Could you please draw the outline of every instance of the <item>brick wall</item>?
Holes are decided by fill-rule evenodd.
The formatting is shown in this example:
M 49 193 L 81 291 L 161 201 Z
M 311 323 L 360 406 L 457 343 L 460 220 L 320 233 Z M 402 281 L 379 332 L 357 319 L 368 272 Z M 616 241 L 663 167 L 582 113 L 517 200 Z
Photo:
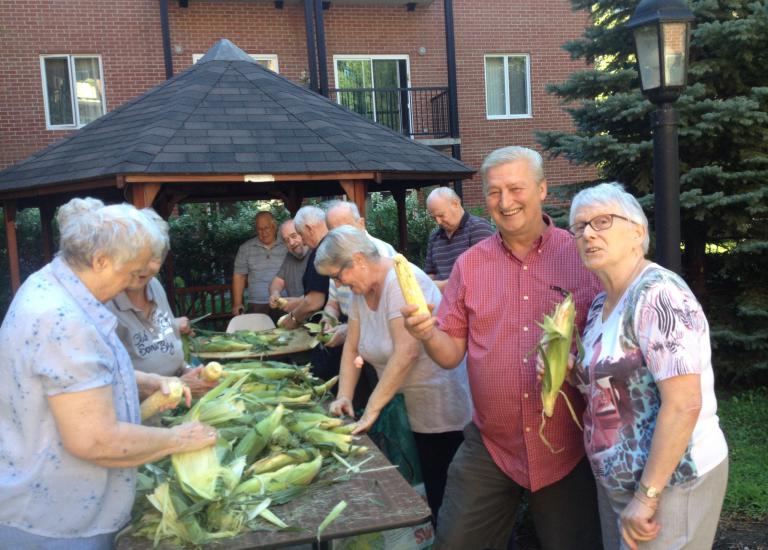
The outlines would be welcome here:
M 463 160 L 476 169 L 491 149 L 512 144 L 535 146 L 534 129 L 570 129 L 570 119 L 555 99 L 545 92 L 546 83 L 564 81 L 569 73 L 582 65 L 571 62 L 560 44 L 581 34 L 586 20 L 572 12 L 568 0 L 454 0 L 458 87 Z M 50 53 L 94 53 L 102 56 L 107 106 L 110 110 L 164 80 L 164 70 L 158 0 L 102 0 L 95 2 L 84 0 L 0 0 L 0 17 L 5 31 L 0 33 L 0 50 L 6 54 L 0 72 L 0 169 L 67 135 L 66 131 L 46 131 L 39 56 Z M 169 13 L 174 69 L 177 73 L 191 66 L 193 54 L 206 52 L 219 38 L 227 38 L 250 54 L 277 54 L 281 74 L 297 82 L 306 76 L 307 67 L 304 13 L 302 5 L 275 9 L 273 2 L 215 1 L 190 0 L 187 9 L 170 0 Z M 330 88 L 334 86 L 333 55 L 408 55 L 412 86 L 442 86 L 447 84 L 442 0 L 435 0 L 430 6 L 409 12 L 402 6 L 332 6 L 324 14 Z M 532 119 L 486 120 L 483 55 L 490 53 L 531 55 Z M 593 171 L 569 166 L 565 160 L 547 161 L 546 172 L 552 185 L 593 177 Z M 465 195 L 470 205 L 483 202 L 478 178 L 465 183 Z

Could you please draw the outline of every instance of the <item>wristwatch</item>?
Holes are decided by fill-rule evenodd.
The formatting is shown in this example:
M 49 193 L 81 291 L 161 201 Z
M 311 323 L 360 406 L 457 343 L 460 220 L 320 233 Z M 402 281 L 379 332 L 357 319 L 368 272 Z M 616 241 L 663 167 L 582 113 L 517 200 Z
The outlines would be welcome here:
M 640 481 L 638 481 L 638 486 L 637 490 L 642 494 L 648 498 L 655 499 L 659 497 L 661 491 L 655 487 L 651 486 L 646 486 Z

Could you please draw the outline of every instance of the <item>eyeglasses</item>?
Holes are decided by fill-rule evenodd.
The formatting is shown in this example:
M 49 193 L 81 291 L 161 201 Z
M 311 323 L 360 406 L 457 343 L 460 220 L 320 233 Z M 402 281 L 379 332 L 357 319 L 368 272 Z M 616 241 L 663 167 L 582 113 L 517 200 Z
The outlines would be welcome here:
M 585 230 L 588 225 L 597 232 L 606 230 L 612 227 L 614 218 L 618 218 L 634 224 L 638 223 L 624 216 L 613 214 L 601 214 L 585 222 L 576 223 L 568 227 L 568 231 L 576 238 L 583 236 Z
M 329 275 L 330 278 L 340 284 L 342 283 L 341 278 L 343 271 L 349 266 L 348 262 L 345 262 L 339 269 L 335 275 Z

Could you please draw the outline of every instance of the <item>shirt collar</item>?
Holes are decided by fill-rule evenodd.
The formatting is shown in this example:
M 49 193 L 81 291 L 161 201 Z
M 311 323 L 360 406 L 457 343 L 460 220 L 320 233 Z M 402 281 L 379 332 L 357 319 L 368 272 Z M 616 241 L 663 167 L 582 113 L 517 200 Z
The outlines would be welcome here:
M 469 212 L 465 210 L 461 218 L 457 228 L 452 235 L 455 235 L 461 229 L 466 225 L 470 217 Z M 443 238 L 448 239 L 448 237 L 443 227 L 439 227 L 438 232 Z
M 531 247 L 531 250 L 535 248 L 540 249 L 546 246 L 554 233 L 555 227 L 554 223 L 551 217 L 544 212 L 542 216 L 545 223 L 545 229 Z M 513 257 L 514 256 L 504 243 L 501 236 L 500 232 L 497 230 L 493 237 L 494 237 L 499 246 L 508 254 Z
M 75 300 L 82 309 L 93 321 L 97 328 L 103 335 L 107 336 L 116 329 L 117 322 L 117 318 L 104 304 L 97 300 L 71 268 L 61 257 L 57 256 L 50 264 L 52 273 L 62 286 Z

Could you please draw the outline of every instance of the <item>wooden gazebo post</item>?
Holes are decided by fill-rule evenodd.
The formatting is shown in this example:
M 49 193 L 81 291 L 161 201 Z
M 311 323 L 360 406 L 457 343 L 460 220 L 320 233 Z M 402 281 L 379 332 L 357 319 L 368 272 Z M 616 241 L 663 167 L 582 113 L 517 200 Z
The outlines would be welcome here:
M 52 223 L 55 208 L 51 203 L 45 202 L 39 207 L 41 226 L 42 250 L 44 261 L 47 263 L 52 260 L 54 252 L 53 232 Z
M 350 201 L 354 202 L 362 216 L 365 216 L 365 205 L 368 183 L 366 180 L 340 180 L 340 184 Z
M 14 295 L 20 287 L 20 273 L 18 245 L 16 230 L 16 225 L 17 205 L 15 200 L 5 200 L 3 205 L 5 216 L 5 225 L 11 281 L 11 290 Z

